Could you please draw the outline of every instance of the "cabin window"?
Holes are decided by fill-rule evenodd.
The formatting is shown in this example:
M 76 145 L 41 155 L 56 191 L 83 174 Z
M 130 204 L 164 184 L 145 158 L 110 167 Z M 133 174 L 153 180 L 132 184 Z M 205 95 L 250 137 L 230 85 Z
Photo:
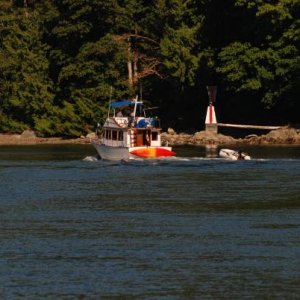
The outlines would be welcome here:
M 119 141 L 123 141 L 123 131 L 119 131 L 118 139 Z
M 158 133 L 156 132 L 152 132 L 152 141 L 157 141 L 158 139 Z
M 117 140 L 117 138 L 118 132 L 114 130 L 112 132 L 112 140 Z
M 111 130 L 107 130 L 106 133 L 107 133 L 106 136 L 107 139 L 111 139 Z

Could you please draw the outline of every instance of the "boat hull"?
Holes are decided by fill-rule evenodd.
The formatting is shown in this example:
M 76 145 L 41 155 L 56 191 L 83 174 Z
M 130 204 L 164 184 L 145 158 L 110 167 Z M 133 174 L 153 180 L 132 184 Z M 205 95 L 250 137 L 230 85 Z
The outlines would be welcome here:
M 128 148 L 120 147 L 115 147 L 107 146 L 103 144 L 97 144 L 93 143 L 93 145 L 97 151 L 97 152 L 101 159 L 108 160 L 117 160 L 128 159 L 129 157 L 129 153 Z
M 171 147 L 115 147 L 109 146 L 102 144 L 93 143 L 93 145 L 97 151 L 98 155 L 105 160 L 124 160 L 132 158 L 155 158 L 173 156 L 177 154 L 171 150 Z

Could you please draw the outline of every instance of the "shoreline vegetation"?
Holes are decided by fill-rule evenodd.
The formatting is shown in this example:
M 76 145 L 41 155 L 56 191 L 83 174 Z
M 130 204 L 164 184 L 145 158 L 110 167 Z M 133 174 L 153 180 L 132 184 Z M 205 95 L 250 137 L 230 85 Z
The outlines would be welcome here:
M 106 117 L 110 101 L 132 98 L 138 95 L 155 117 L 157 113 L 166 124 L 188 132 L 192 127 L 196 131 L 204 125 L 204 117 L 208 105 L 215 102 L 219 120 L 225 122 L 251 124 L 296 124 L 300 124 L 299 77 L 300 64 L 299 43 L 299 1 L 260 1 L 248 0 L 224 1 L 220 0 L 186 1 L 181 0 L 159 1 L 77 1 L 0 0 L 0 133 L 20 133 L 26 129 L 34 130 L 37 136 L 78 137 L 96 130 L 96 122 L 102 122 Z M 64 139 L 36 139 L 39 143 L 72 142 Z M 13 143 L 30 143 L 33 141 L 13 137 Z M 195 141 L 199 139 L 190 137 Z
M 233 145 L 237 144 L 260 145 L 300 145 L 300 129 L 287 127 L 284 127 L 279 129 L 274 130 L 262 135 L 258 135 L 252 134 L 243 138 L 235 138 L 231 136 L 217 133 L 202 131 L 196 132 L 192 134 L 182 133 L 176 133 L 171 127 L 166 132 L 162 133 L 162 142 L 171 146 L 188 145 Z M 24 145 L 61 144 L 90 144 L 92 139 L 96 135 L 92 133 L 78 138 L 50 137 L 37 137 L 33 131 L 27 130 L 20 134 L 0 134 L 0 145 Z

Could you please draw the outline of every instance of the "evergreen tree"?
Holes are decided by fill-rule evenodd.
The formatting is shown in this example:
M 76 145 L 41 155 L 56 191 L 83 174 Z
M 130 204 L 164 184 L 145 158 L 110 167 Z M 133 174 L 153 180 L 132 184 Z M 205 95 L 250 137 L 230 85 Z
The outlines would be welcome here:
M 1 9 L 1 15 L 0 62 L 0 87 L 1 99 L 0 128 L 2 131 L 19 132 L 26 128 L 36 129 L 44 133 L 53 133 L 50 128 L 49 115 L 51 115 L 51 110 L 53 97 L 52 88 L 52 84 L 48 76 L 48 62 L 45 56 L 46 47 L 41 41 L 41 35 L 39 29 L 39 22 L 37 14 L 27 6 L 20 8 L 9 1 L 0 1 Z
M 106 6 L 104 1 L 89 1 L 88 5 L 85 1 L 78 0 L 74 1 L 53 1 L 49 0 L 41 3 L 40 8 L 44 24 L 44 39 L 50 47 L 49 53 L 50 69 L 50 74 L 55 86 L 56 93 L 55 104 L 57 105 L 58 121 L 61 117 L 65 122 L 58 122 L 59 126 L 58 132 L 64 131 L 64 135 L 79 135 L 94 130 L 94 125 L 96 121 L 98 112 L 97 101 L 99 101 L 98 95 L 100 88 L 96 79 L 91 77 L 91 74 L 95 74 L 96 65 L 88 61 L 89 57 L 93 57 L 93 47 L 88 46 L 92 41 L 97 40 L 100 33 L 95 32 L 94 28 L 99 29 L 103 23 L 100 16 L 104 9 L 99 9 L 101 5 Z M 84 52 L 89 52 L 85 56 Z
M 299 91 L 299 21 L 297 17 L 299 14 L 299 1 L 290 0 L 272 1 L 267 3 L 264 1 L 247 1 L 241 0 L 236 2 L 236 5 L 243 8 L 244 14 L 244 24 L 240 26 L 245 26 L 245 22 L 250 26 L 252 33 L 248 35 L 248 40 L 243 36 L 236 40 L 231 42 L 222 49 L 219 54 L 220 67 L 217 70 L 222 76 L 224 82 L 230 90 L 236 93 L 249 93 L 254 99 L 258 98 L 269 108 L 280 102 L 285 98 L 289 98 L 289 101 L 296 103 L 296 98 L 290 99 L 297 96 L 296 88 Z
M 196 1 L 176 0 L 170 1 L 159 1 L 157 8 L 161 18 L 165 20 L 165 25 L 163 29 L 163 34 L 161 42 L 161 52 L 163 59 L 163 63 L 169 74 L 178 80 L 178 83 L 183 86 L 186 85 L 195 85 L 196 74 L 197 74 L 202 53 L 199 50 L 199 42 L 197 38 L 202 24 L 201 16 L 196 16 L 197 6 Z
M 150 16 L 151 6 L 145 1 L 130 0 L 126 1 L 85 1 L 81 0 L 71 1 L 62 1 L 47 2 L 53 8 L 47 10 L 58 13 L 45 13 L 45 22 L 46 32 L 45 39 L 51 47 L 49 54 L 51 63 L 52 77 L 57 86 L 56 103 L 68 103 L 73 109 L 79 119 L 75 122 L 86 131 L 92 130 L 95 123 L 102 118 L 106 108 L 98 104 L 109 103 L 111 87 L 113 87 L 113 97 L 119 98 L 123 96 L 135 96 L 138 88 L 137 84 L 140 79 L 149 75 L 156 74 L 157 61 L 152 52 L 158 45 L 148 34 L 147 27 L 148 21 L 146 21 Z
M 95 124 L 105 116 L 109 98 L 133 97 L 143 89 L 143 96 L 151 100 L 152 104 L 161 106 L 163 112 L 179 125 L 179 118 L 184 118 L 184 123 L 193 128 L 201 112 L 205 114 L 207 102 L 206 85 L 217 84 L 221 95 L 222 112 L 229 118 L 237 114 L 243 121 L 263 119 L 267 112 L 266 108 L 283 122 L 299 122 L 298 111 L 300 107 L 299 98 L 299 0 L 274 0 L 270 1 L 256 0 L 150 0 L 89 0 L 0 0 L 0 131 L 19 132 L 26 128 L 31 128 L 43 135 L 62 135 L 77 136 L 95 129 Z

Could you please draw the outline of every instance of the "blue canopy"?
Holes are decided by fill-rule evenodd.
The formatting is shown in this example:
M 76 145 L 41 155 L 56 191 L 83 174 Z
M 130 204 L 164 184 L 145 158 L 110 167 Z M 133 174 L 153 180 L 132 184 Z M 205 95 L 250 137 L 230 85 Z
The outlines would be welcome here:
M 129 105 L 134 105 L 135 103 L 135 101 L 127 100 L 124 100 L 120 101 L 114 102 L 110 104 L 110 107 L 114 108 L 117 107 Z M 142 105 L 142 103 L 140 102 L 136 103 L 139 105 Z

